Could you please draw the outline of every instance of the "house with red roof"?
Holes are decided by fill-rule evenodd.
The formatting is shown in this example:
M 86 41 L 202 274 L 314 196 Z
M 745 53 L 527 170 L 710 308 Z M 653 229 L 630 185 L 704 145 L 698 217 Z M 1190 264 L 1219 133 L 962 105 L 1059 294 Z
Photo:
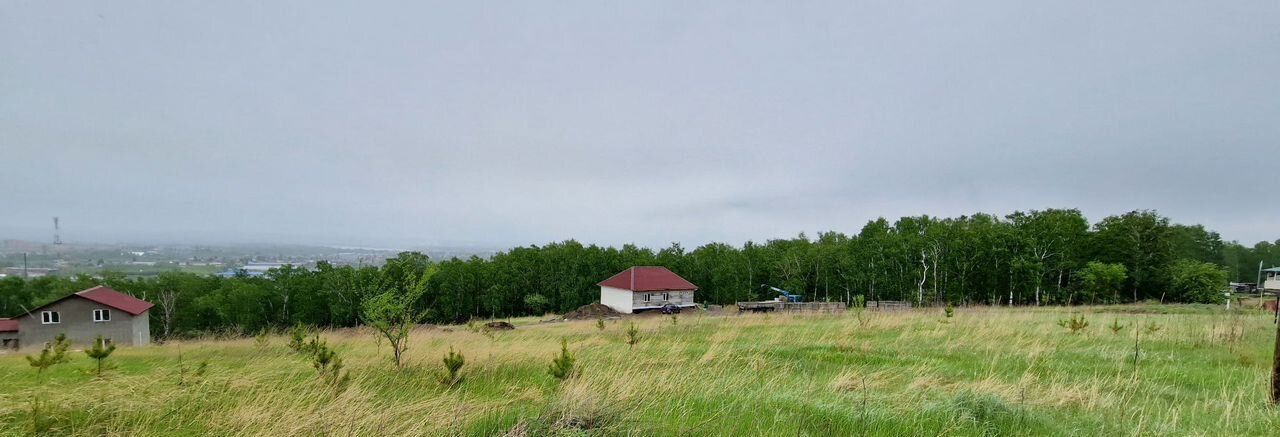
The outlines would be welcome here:
M 154 305 L 148 302 L 104 286 L 97 286 L 73 294 L 36 308 L 21 316 L 0 322 L 0 338 L 5 338 L 4 329 L 16 330 L 16 342 L 9 347 L 41 347 L 47 342 L 51 342 L 59 334 L 65 334 L 72 345 L 89 346 L 99 335 L 114 344 L 139 346 L 150 344 L 149 311 Z
M 663 266 L 636 266 L 623 271 L 597 284 L 601 289 L 600 303 L 617 311 L 628 314 L 671 306 L 682 308 L 696 306 L 694 294 L 698 287 Z
M 0 318 L 0 349 L 17 349 L 19 341 L 18 336 L 18 321 L 16 320 L 5 318 Z

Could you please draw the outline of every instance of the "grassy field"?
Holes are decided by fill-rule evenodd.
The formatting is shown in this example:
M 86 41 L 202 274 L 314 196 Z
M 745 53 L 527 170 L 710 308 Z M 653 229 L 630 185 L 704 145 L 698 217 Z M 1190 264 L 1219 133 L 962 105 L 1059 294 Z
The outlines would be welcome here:
M 117 366 L 100 379 L 91 374 L 92 362 L 81 353 L 39 377 L 19 354 L 0 355 L 0 435 L 29 435 L 35 426 L 57 435 L 805 435 L 1277 435 L 1280 413 L 1265 406 L 1274 328 L 1260 311 L 1227 313 L 1212 307 L 1129 307 L 961 309 L 949 320 L 939 310 L 888 313 L 856 312 L 839 315 L 682 315 L 675 324 L 669 317 L 636 318 L 642 341 L 631 348 L 622 340 L 629 320 L 607 322 L 603 331 L 592 321 L 540 324 L 532 319 L 515 320 L 517 330 L 484 334 L 462 326 L 421 328 L 412 334 L 406 369 L 393 369 L 389 348 L 369 331 L 347 330 L 321 333 L 343 358 L 351 377 L 345 386 L 321 381 L 307 359 L 288 350 L 284 337 L 272 337 L 264 347 L 252 339 L 171 342 L 162 346 L 120 349 L 108 360 Z M 576 356 L 580 374 L 562 383 L 548 375 L 547 369 L 563 338 Z M 441 384 L 441 358 L 450 346 L 466 355 L 462 381 L 451 387 Z M 1057 323 L 1075 313 L 1084 316 L 1090 325 L 1075 335 Z M 203 377 L 179 376 L 205 360 L 210 364 Z M 1126 326 L 1116 334 L 1105 326 L 1115 321 Z M 1134 364 L 1135 334 L 1140 335 L 1139 360 Z

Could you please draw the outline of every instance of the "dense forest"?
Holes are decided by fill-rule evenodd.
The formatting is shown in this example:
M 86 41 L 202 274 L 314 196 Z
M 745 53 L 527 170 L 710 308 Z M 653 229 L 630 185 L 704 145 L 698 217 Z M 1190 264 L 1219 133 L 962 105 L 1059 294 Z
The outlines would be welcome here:
M 1150 210 L 1107 217 L 1091 225 L 1077 209 L 1053 209 L 998 216 L 983 214 L 953 218 L 905 217 L 893 222 L 881 219 L 868 222 L 856 236 L 834 232 L 734 246 L 715 242 L 689 250 L 677 244 L 656 251 L 628 244 L 620 248 L 583 245 L 575 241 L 515 248 L 488 258 L 432 260 L 417 252 L 406 252 L 378 267 L 335 266 L 321 262 L 313 270 L 288 266 L 259 277 L 223 277 L 168 272 L 149 279 L 133 279 L 118 275 L 23 278 L 10 277 L 0 280 L 0 314 L 13 317 L 52 300 L 101 283 L 156 303 L 151 315 L 153 334 L 159 337 L 216 332 L 250 332 L 300 323 L 319 326 L 352 326 L 360 323 L 360 302 L 379 291 L 380 284 L 404 282 L 404 278 L 430 276 L 419 304 L 426 322 L 461 322 L 473 317 L 506 317 L 566 311 L 599 299 L 596 283 L 632 265 L 664 265 L 698 285 L 697 301 L 711 305 L 773 297 L 758 294 L 759 284 L 769 284 L 799 293 L 810 300 L 855 301 L 855 295 L 867 300 L 904 300 L 929 305 L 1065 305 L 1156 300 L 1167 302 L 1218 302 L 1226 280 L 1254 282 L 1259 264 L 1280 265 L 1280 240 L 1244 247 L 1198 225 L 1178 225 Z

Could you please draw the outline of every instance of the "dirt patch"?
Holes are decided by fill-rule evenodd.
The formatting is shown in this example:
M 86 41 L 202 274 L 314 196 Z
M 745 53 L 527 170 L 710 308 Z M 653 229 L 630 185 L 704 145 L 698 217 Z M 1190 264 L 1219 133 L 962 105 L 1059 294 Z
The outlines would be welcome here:
M 623 315 L 607 306 L 597 303 L 582 306 L 566 314 L 562 317 L 567 320 L 585 320 L 615 317 Z
M 485 329 L 492 330 L 514 330 L 515 326 L 510 323 L 503 321 L 496 321 L 494 322 L 489 322 L 484 325 Z

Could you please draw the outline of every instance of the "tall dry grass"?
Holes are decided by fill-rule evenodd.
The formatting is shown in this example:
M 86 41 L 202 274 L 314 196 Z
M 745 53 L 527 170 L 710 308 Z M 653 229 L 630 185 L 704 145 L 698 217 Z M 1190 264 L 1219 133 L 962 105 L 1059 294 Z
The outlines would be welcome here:
M 1042 309 L 958 308 L 954 318 L 943 318 L 941 309 L 886 313 L 857 312 L 835 315 L 682 315 L 678 325 L 661 316 L 608 322 L 602 331 L 591 321 L 541 324 L 532 319 L 515 320 L 518 330 L 480 333 L 461 326 L 419 328 L 412 333 L 404 370 L 393 368 L 388 347 L 367 330 L 353 329 L 320 333 L 341 354 L 352 379 L 340 387 L 320 379 L 305 358 L 288 351 L 281 336 L 261 347 L 252 339 L 183 341 L 142 348 L 122 348 L 108 360 L 117 366 L 100 380 L 85 371 L 92 365 L 81 356 L 38 377 L 17 354 L 0 355 L 0 435 L 23 435 L 38 425 L 45 432 L 64 435 L 969 435 L 1269 435 L 1280 426 L 1280 415 L 1265 406 L 1272 329 L 1265 314 L 1197 310 L 1188 314 L 1153 314 L 1104 308 Z M 578 375 L 561 383 L 546 373 L 563 337 L 577 357 Z M 451 386 L 441 383 L 441 359 L 450 347 L 466 355 L 462 381 Z M 178 353 L 186 364 L 209 360 L 207 375 L 179 386 Z M 1074 335 L 1055 322 L 1080 313 L 1092 323 Z M 641 341 L 632 348 L 624 343 L 624 331 L 631 320 L 641 329 Z M 1115 319 L 1129 326 L 1117 335 L 1104 327 Z M 1162 328 L 1149 334 L 1143 327 L 1152 322 Z M 1135 334 L 1139 340 L 1137 364 L 1133 361 Z M 43 406 L 32 414 L 37 397 Z

